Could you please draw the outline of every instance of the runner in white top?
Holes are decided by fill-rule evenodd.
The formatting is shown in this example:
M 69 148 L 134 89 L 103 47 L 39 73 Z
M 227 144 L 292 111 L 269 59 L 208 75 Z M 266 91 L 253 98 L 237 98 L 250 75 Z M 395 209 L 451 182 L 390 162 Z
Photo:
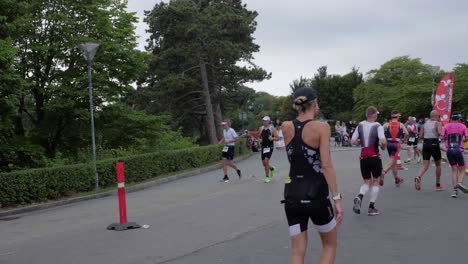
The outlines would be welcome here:
M 234 157 L 234 147 L 236 142 L 240 140 L 237 134 L 234 129 L 230 127 L 230 123 L 227 119 L 220 124 L 223 126 L 223 133 L 224 137 L 219 142 L 219 144 L 224 144 L 222 152 L 222 164 L 223 168 L 224 176 L 221 181 L 229 182 L 229 178 L 227 172 L 227 168 L 228 166 L 235 169 L 240 179 L 241 177 L 241 172 L 233 161 Z
M 277 128 L 278 137 L 278 141 L 275 142 L 275 145 L 276 149 L 280 150 L 284 150 L 285 148 L 285 144 L 283 135 L 281 125 L 281 123 Z
M 382 150 L 385 150 L 387 142 L 382 125 L 376 121 L 379 113 L 375 107 L 369 106 L 366 112 L 367 121 L 362 121 L 354 132 L 351 141 L 352 144 L 356 145 L 360 144 L 361 146 L 360 164 L 361 172 L 364 183 L 360 188 L 359 194 L 354 199 L 354 205 L 353 210 L 356 214 L 360 214 L 361 204 L 364 196 L 370 189 L 370 203 L 368 211 L 368 215 L 378 215 L 379 211 L 375 208 L 375 204 L 379 191 L 379 182 L 382 172 L 382 162 L 379 151 L 379 145 Z

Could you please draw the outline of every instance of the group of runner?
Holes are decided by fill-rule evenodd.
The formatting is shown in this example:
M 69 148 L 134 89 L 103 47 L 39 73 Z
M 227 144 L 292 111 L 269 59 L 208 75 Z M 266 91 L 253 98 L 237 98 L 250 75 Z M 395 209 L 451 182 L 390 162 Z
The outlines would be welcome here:
M 293 107 L 299 113 L 294 121 L 284 122 L 282 128 L 290 168 L 289 175 L 285 180 L 283 203 L 291 238 L 291 263 L 303 263 L 307 246 L 307 233 L 309 218 L 319 233 L 322 241 L 322 252 L 319 263 L 333 263 L 336 254 L 337 236 L 337 226 L 342 221 L 343 215 L 341 204 L 342 197 L 339 192 L 330 153 L 330 127 L 327 123 L 316 120 L 319 111 L 316 92 L 311 88 L 301 88 L 296 91 L 293 97 Z M 399 186 L 405 181 L 398 175 L 397 162 L 400 158 L 401 145 L 405 142 L 414 153 L 413 159 L 420 165 L 422 155 L 422 164 L 414 181 L 416 190 L 421 190 L 421 182 L 430 165 L 431 157 L 434 161 L 436 168 L 435 190 L 439 191 L 444 189 L 441 179 L 441 151 L 446 151 L 448 161 L 452 169 L 452 197 L 457 198 L 459 190 L 468 194 L 468 189 L 463 184 L 465 174 L 464 143 L 468 138 L 468 131 L 465 125 L 461 123 L 461 114 L 453 114 L 450 122 L 443 126 L 437 111 L 432 111 L 428 120 L 423 124 L 410 116 L 406 125 L 400 122 L 401 114 L 397 111 L 391 111 L 391 120 L 383 125 L 377 122 L 380 112 L 371 105 L 366 112 L 366 119 L 358 125 L 351 138 L 352 144 L 361 146 L 360 165 L 363 182 L 354 201 L 353 212 L 360 214 L 364 196 L 369 193 L 370 199 L 368 215 L 373 216 L 381 214 L 376 207 L 380 187 L 384 185 L 384 177 L 391 169 L 395 185 Z M 270 163 L 275 141 L 279 139 L 278 133 L 272 125 L 269 117 L 265 116 L 262 120 L 264 125 L 259 128 L 259 140 L 261 144 L 261 158 L 265 173 L 265 182 L 269 182 L 274 175 L 275 170 Z M 234 144 L 239 138 L 228 122 L 223 121 L 224 137 L 220 142 L 224 144 L 223 153 L 223 181 L 228 182 L 227 168 L 232 167 L 241 178 L 242 174 L 233 161 L 234 155 Z M 384 168 L 379 149 L 388 151 L 390 159 Z M 418 140 L 423 140 L 421 156 L 418 147 Z M 409 155 L 407 163 L 412 161 Z
M 271 158 L 275 147 L 274 142 L 281 139 L 278 132 L 272 124 L 270 116 L 264 116 L 262 119 L 263 125 L 259 129 L 258 137 L 261 147 L 260 151 L 261 155 L 262 164 L 264 168 L 265 174 L 264 182 L 268 184 L 275 175 L 275 168 L 270 163 Z M 239 179 L 243 176 L 234 161 L 234 148 L 235 142 L 241 140 L 235 131 L 230 125 L 229 120 L 224 120 L 221 124 L 223 127 L 223 137 L 219 143 L 224 145 L 222 155 L 222 161 L 224 176 L 221 180 L 223 182 L 229 182 L 229 178 L 227 172 L 228 167 L 233 168 L 237 172 Z
M 353 212 L 360 214 L 363 197 L 370 191 L 370 201 L 368 215 L 378 215 L 379 211 L 374 207 L 380 187 L 384 184 L 384 176 L 391 170 L 394 177 L 395 185 L 399 186 L 404 180 L 398 176 L 397 162 L 400 158 L 401 143 L 407 142 L 409 154 L 413 148 L 416 161 L 421 164 L 418 146 L 418 139 L 423 139 L 422 156 L 423 163 L 414 181 L 416 190 L 420 191 L 422 178 L 429 168 L 431 156 L 435 163 L 436 173 L 435 191 L 445 190 L 441 180 L 441 169 L 442 151 L 447 152 L 447 158 L 452 170 L 452 183 L 453 191 L 450 197 L 457 198 L 459 190 L 468 193 L 468 189 L 463 184 L 465 174 L 464 143 L 468 138 L 468 131 L 465 125 L 461 122 L 462 118 L 461 114 L 456 113 L 452 115 L 451 121 L 444 126 L 440 121 L 440 117 L 438 111 L 432 111 L 428 120 L 419 128 L 414 117 L 409 118 L 406 126 L 399 121 L 401 114 L 397 111 L 392 111 L 390 121 L 382 126 L 376 121 L 379 113 L 376 108 L 371 106 L 367 109 L 366 114 L 367 119 L 359 124 L 352 137 L 352 143 L 356 145 L 361 144 L 360 164 L 362 177 L 364 182 L 360 188 L 358 195 L 354 198 Z M 389 163 L 383 168 L 378 147 L 383 150 L 387 149 L 390 159 Z M 440 147 L 441 140 L 444 144 Z M 409 157 L 407 162 L 412 161 Z

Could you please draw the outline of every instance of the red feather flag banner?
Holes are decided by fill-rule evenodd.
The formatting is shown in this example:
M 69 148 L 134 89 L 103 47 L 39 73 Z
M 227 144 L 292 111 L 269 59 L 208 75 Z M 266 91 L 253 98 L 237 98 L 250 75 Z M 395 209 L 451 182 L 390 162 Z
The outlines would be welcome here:
M 440 82 L 436 91 L 433 109 L 437 111 L 440 115 L 440 119 L 443 125 L 444 125 L 450 121 L 452 109 L 453 92 L 454 86 L 455 77 L 455 73 L 451 72 L 446 75 Z

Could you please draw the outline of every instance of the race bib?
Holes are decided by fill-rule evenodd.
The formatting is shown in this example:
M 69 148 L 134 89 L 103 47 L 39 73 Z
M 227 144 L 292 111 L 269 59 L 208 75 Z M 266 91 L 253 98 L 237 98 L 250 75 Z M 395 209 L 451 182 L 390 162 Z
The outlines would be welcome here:
M 263 154 L 269 153 L 270 152 L 270 148 L 264 148 L 263 150 Z
M 413 143 L 414 141 L 415 143 L 416 138 L 417 137 L 409 137 L 409 142 Z
M 223 148 L 223 152 L 228 152 L 229 148 L 229 146 L 224 146 Z

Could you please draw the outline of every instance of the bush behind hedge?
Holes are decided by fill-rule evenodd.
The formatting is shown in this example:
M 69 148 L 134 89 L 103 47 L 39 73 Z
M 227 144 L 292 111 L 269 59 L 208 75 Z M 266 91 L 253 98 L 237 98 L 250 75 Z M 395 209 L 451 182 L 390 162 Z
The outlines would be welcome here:
M 95 187 L 95 177 L 93 174 L 92 164 L 84 164 L 70 165 L 59 167 L 35 169 L 21 171 L 9 173 L 0 173 L 0 207 L 24 205 L 36 202 L 43 202 L 49 200 L 53 200 L 65 197 L 78 193 L 93 191 Z M 137 183 L 166 174 L 203 166 L 220 160 L 221 150 L 222 147 L 218 145 L 209 145 L 211 146 L 196 147 L 178 150 L 164 151 L 105 160 L 98 161 L 97 165 L 100 187 L 104 188 L 116 185 L 115 163 L 121 161 L 125 163 L 125 169 L 126 183 Z M 240 147 L 245 154 L 246 149 L 244 141 L 236 146 L 236 154 L 239 154 Z

